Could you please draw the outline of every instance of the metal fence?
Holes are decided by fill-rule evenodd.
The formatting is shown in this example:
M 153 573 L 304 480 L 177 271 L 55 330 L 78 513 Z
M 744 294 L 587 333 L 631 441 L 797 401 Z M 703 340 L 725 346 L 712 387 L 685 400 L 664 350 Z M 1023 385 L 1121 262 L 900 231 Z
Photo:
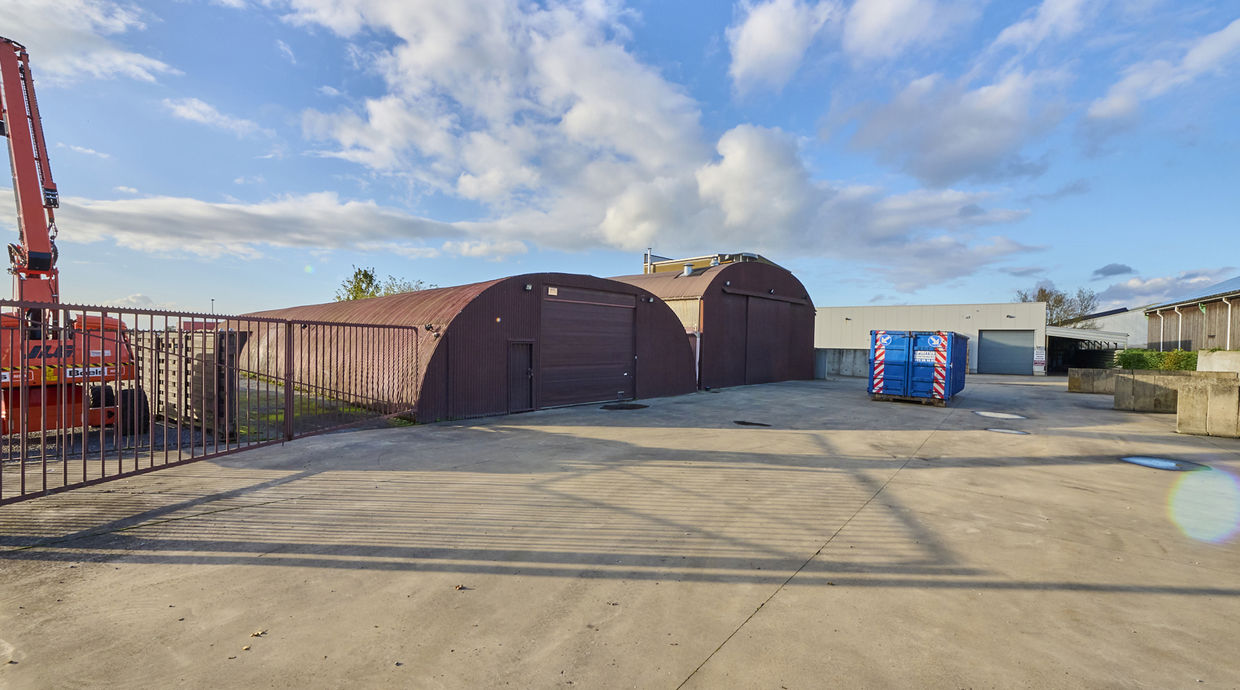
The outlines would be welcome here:
M 413 410 L 419 373 L 407 363 L 417 361 L 418 329 L 412 327 L 332 323 L 68 305 L 45 311 L 40 305 L 0 299 L 0 505 L 78 487 L 281 442 Z

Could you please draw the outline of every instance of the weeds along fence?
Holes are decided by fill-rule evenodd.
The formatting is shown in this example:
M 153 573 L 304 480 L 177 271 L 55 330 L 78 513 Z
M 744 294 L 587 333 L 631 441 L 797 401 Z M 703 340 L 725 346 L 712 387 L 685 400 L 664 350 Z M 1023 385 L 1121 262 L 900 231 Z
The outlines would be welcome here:
M 0 299 L 0 505 L 60 491 L 312 435 L 413 409 L 417 393 L 418 329 L 413 327 L 319 322 L 74 305 L 47 306 Z

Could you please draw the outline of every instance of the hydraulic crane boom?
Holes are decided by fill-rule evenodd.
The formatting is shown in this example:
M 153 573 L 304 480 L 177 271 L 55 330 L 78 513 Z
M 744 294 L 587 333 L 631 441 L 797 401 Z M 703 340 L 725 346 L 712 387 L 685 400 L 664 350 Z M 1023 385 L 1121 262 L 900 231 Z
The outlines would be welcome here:
M 15 41 L 0 36 L 0 132 L 7 136 L 16 202 L 20 244 L 9 244 L 10 271 L 15 277 L 14 300 L 57 304 L 59 300 L 55 218 L 54 211 L 59 205 L 58 193 L 52 176 L 26 49 Z M 41 317 L 30 311 L 31 322 L 41 322 Z

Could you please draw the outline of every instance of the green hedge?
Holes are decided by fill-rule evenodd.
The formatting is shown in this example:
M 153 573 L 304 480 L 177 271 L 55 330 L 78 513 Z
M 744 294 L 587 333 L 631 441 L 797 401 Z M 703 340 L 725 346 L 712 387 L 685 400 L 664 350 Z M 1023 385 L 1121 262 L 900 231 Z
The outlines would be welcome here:
M 1169 370 L 1197 370 L 1197 353 L 1193 351 L 1186 351 L 1181 349 L 1165 352 L 1137 349 L 1129 349 L 1119 352 L 1116 356 L 1116 365 L 1122 369 Z

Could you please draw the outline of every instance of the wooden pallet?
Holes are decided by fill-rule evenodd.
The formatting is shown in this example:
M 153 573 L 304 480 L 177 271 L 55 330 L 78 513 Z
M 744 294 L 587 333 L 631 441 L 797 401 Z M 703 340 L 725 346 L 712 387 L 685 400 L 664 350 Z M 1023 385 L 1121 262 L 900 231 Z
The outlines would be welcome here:
M 904 402 L 916 403 L 941 407 L 945 407 L 947 401 L 942 399 L 895 395 L 875 393 L 871 395 L 872 400 L 881 401 Z

